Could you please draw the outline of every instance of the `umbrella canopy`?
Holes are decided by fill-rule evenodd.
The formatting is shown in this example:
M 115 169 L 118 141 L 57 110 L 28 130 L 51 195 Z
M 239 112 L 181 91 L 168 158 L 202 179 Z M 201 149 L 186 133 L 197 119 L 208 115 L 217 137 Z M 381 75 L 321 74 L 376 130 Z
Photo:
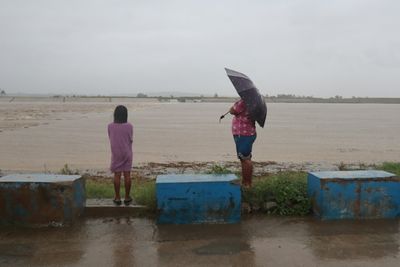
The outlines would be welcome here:
M 256 121 L 262 127 L 264 127 L 265 122 L 267 114 L 267 107 L 263 96 L 259 92 L 251 80 L 245 75 L 239 72 L 225 68 L 228 76 L 235 88 L 239 95 L 245 102 L 250 115 L 252 119 Z

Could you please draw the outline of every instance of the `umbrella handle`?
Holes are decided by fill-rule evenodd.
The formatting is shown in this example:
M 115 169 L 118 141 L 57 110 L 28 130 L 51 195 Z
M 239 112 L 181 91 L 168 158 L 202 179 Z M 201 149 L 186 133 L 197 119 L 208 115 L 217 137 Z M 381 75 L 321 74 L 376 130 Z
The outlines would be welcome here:
M 221 123 L 221 120 L 229 113 L 231 112 L 229 111 L 224 114 L 220 116 L 219 123 Z

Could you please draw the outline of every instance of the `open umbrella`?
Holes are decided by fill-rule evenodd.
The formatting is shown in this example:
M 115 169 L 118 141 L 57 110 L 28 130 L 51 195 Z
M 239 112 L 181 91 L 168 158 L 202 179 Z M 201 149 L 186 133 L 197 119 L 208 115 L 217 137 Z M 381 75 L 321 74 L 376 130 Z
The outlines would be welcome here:
M 267 107 L 263 96 L 259 92 L 251 80 L 245 75 L 239 72 L 225 68 L 227 74 L 232 83 L 237 91 L 239 95 L 244 101 L 251 117 L 255 121 L 262 127 L 264 127 L 265 122 L 267 114 Z

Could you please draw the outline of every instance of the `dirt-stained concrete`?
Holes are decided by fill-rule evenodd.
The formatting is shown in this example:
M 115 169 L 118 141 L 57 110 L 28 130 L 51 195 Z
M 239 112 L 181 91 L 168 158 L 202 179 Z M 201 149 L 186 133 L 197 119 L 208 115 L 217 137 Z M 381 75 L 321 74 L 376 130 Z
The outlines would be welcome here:
M 158 226 L 151 219 L 126 217 L 93 219 L 87 218 L 71 227 L 30 229 L 12 228 L 0 228 L 0 266 L 308 266 L 399 266 L 400 254 L 399 248 L 400 236 L 399 220 L 335 221 L 319 221 L 309 217 L 303 218 L 282 218 L 259 216 L 252 216 L 235 225 L 168 225 Z

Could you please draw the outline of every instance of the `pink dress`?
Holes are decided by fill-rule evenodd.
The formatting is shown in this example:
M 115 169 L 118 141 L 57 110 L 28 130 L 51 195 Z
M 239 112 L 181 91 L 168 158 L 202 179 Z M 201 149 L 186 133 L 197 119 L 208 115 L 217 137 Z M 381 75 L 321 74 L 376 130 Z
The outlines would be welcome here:
M 245 103 L 242 99 L 235 103 L 233 107 L 234 111 L 238 114 L 233 117 L 232 122 L 232 133 L 233 135 L 244 136 L 251 136 L 256 134 L 256 132 L 255 121 L 251 119 Z
M 128 123 L 110 123 L 108 126 L 108 134 L 110 142 L 111 150 L 111 163 L 110 168 L 111 172 L 117 172 L 130 171 L 132 167 L 132 161 L 133 157 L 132 152 L 133 132 L 133 128 L 132 124 Z

